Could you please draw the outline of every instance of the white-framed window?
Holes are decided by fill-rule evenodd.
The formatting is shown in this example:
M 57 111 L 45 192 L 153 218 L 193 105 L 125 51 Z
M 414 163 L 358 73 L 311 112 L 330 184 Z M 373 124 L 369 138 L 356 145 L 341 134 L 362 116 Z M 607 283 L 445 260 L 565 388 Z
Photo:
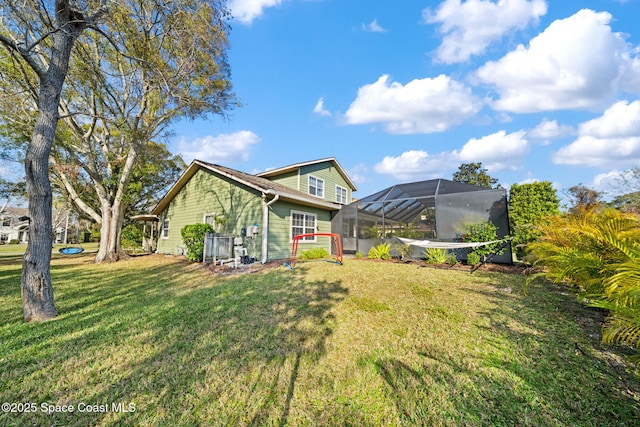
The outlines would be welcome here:
M 316 233 L 317 215 L 298 211 L 291 211 L 291 241 L 295 235 L 306 234 Z M 316 242 L 316 236 L 308 236 L 299 240 L 302 242 Z
M 10 227 L 11 225 L 11 218 L 3 218 L 2 221 L 2 226 L 5 227 Z
M 215 214 L 213 213 L 207 213 L 203 215 L 203 223 L 211 225 L 215 230 L 216 225 L 215 220 Z
M 338 185 L 336 187 L 336 203 L 343 204 L 347 204 L 347 189 Z
M 170 223 L 169 219 L 164 219 L 162 225 L 162 238 L 164 239 L 168 239 L 169 237 L 169 225 Z
M 313 176 L 309 176 L 309 194 L 320 198 L 324 198 L 324 180 L 317 178 Z

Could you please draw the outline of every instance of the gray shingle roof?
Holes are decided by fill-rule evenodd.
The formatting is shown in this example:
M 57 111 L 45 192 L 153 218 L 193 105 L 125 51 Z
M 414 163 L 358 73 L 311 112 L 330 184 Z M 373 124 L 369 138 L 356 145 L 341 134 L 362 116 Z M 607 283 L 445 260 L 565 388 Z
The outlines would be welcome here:
M 254 189 L 262 193 L 266 196 L 271 195 L 275 197 L 276 195 L 282 199 L 305 205 L 312 206 L 328 210 L 340 210 L 340 205 L 318 198 L 262 177 L 250 174 L 223 166 L 198 160 L 194 160 L 153 210 L 151 214 L 159 215 L 176 195 L 180 190 L 199 169 L 202 168 L 226 177 L 236 182 Z

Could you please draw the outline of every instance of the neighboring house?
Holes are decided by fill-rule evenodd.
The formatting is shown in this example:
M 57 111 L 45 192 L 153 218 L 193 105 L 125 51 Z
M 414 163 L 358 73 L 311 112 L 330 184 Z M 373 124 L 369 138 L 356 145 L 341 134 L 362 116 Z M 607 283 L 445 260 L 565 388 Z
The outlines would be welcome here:
M 20 243 L 27 243 L 29 231 L 28 208 L 5 207 L 0 213 L 0 244 L 5 244 L 16 240 Z M 63 209 L 52 209 L 53 235 L 53 239 L 54 243 L 63 243 L 65 236 L 65 224 L 62 223 L 66 217 L 67 210 Z
M 20 220 L 27 215 L 28 211 L 26 208 L 20 208 L 6 207 L 0 214 L 0 244 L 5 244 L 11 241 L 18 241 L 25 244 L 28 240 L 29 221 L 25 219 Z
M 331 233 L 331 218 L 343 205 L 352 202 L 352 194 L 356 187 L 334 157 L 297 164 L 254 175 L 249 174 L 222 166 L 194 160 L 153 210 L 151 214 L 158 218 L 159 233 L 157 247 L 158 253 L 179 254 L 185 250 L 181 236 L 181 230 L 185 225 L 197 223 L 210 223 L 217 233 L 238 236 L 242 236 L 249 255 L 263 262 L 270 260 L 289 258 L 293 236 L 306 233 Z M 311 237 L 300 242 L 300 251 L 319 246 L 331 251 L 331 239 L 327 237 Z

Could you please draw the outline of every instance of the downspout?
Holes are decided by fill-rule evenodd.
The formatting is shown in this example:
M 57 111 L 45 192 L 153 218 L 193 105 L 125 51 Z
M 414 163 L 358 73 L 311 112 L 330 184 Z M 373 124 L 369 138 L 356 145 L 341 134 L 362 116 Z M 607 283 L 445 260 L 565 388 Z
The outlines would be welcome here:
M 263 193 L 266 201 L 266 194 L 274 194 L 274 198 L 267 202 L 265 201 L 263 204 L 262 234 L 262 264 L 266 264 L 268 257 L 268 243 L 269 221 L 269 207 L 279 199 L 279 193 L 272 193 L 269 191 Z

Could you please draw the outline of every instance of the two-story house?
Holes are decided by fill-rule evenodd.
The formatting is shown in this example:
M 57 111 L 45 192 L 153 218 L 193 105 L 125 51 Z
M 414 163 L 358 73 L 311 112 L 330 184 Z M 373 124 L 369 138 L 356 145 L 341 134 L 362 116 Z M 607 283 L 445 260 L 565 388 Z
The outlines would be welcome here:
M 292 236 L 310 233 L 331 233 L 331 219 L 342 205 L 352 202 L 352 194 L 357 188 L 334 157 L 296 164 L 253 175 L 229 168 L 197 160 L 193 161 L 151 213 L 158 221 L 159 234 L 156 248 L 159 253 L 178 254 L 184 250 L 180 231 L 186 224 L 210 223 L 216 232 L 243 237 L 245 246 L 250 247 L 254 256 L 262 262 L 290 257 Z M 313 247 L 324 247 L 331 252 L 331 238 L 314 236 L 302 240 L 300 250 Z
M 25 217 L 27 214 L 27 209 L 23 208 L 5 207 L 0 214 L 0 244 L 5 244 L 13 241 L 17 241 L 21 243 L 26 243 L 28 239 L 28 233 L 29 225 L 28 221 Z

